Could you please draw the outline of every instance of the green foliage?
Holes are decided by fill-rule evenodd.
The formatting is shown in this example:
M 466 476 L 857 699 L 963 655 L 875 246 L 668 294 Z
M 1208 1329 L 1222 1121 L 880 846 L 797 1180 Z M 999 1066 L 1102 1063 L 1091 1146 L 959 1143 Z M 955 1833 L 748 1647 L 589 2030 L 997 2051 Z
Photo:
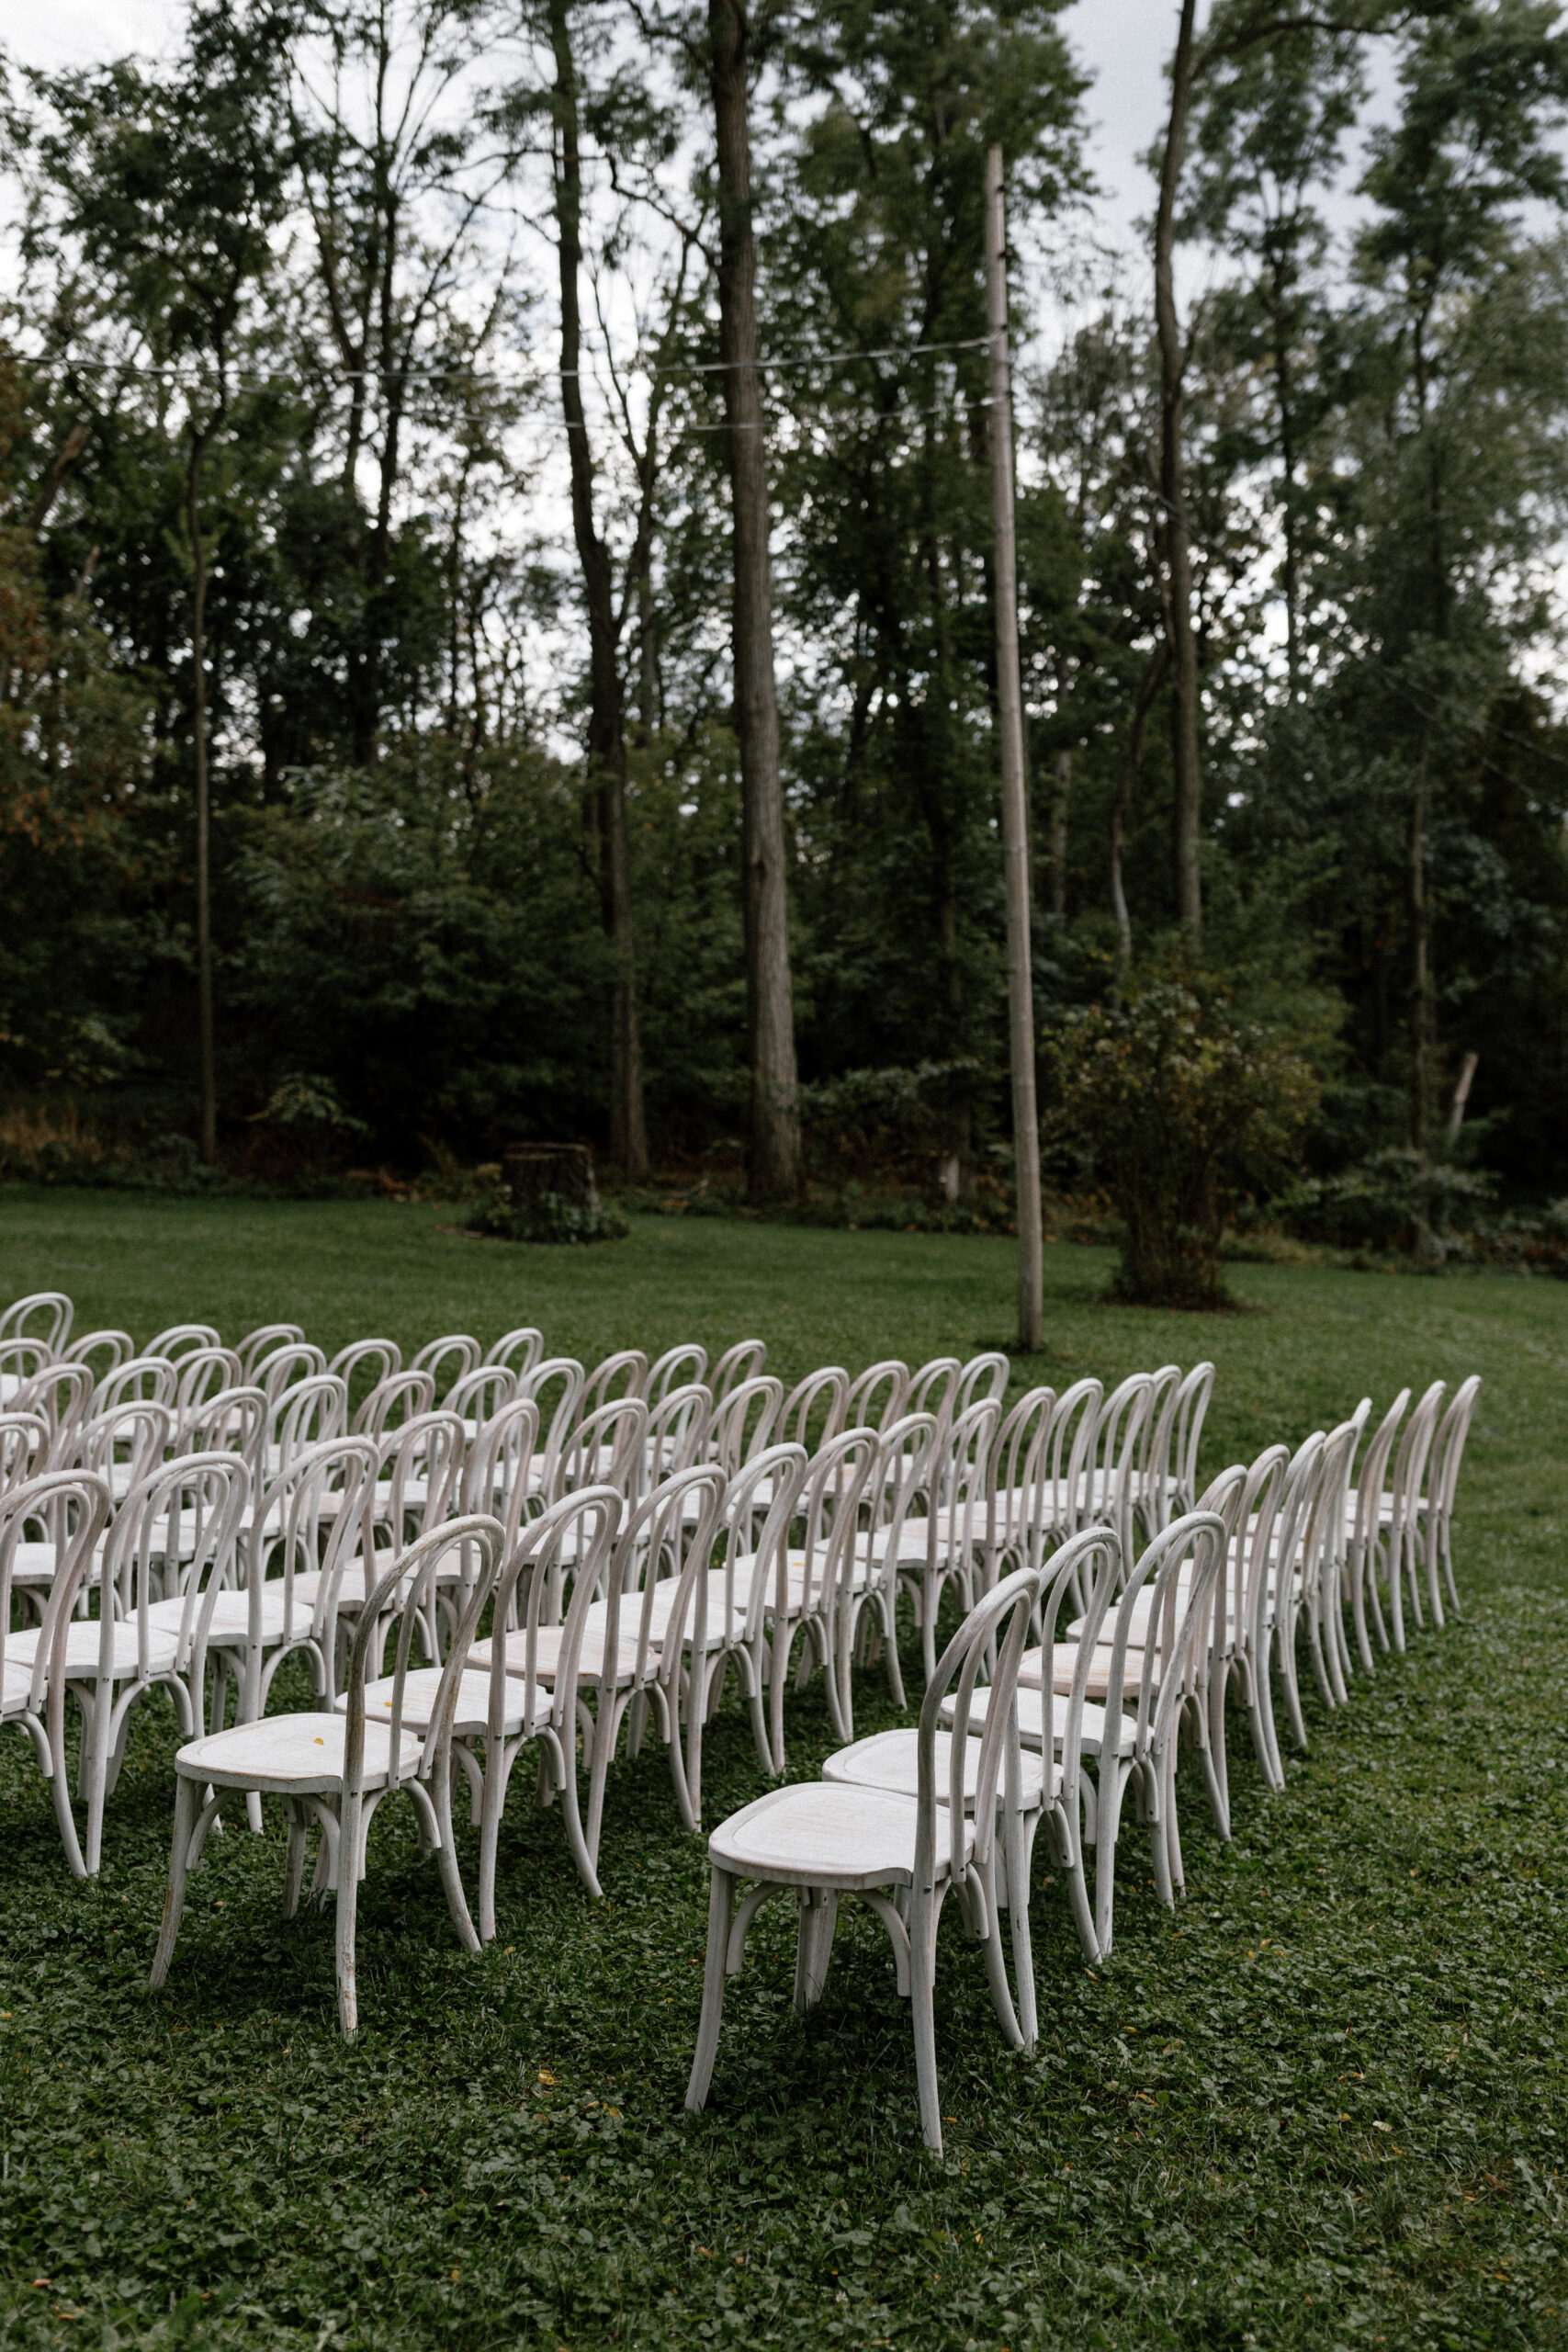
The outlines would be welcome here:
M 478 1205 L 468 1219 L 468 1229 L 477 1234 L 518 1242 L 570 1246 L 625 1239 L 630 1230 L 626 1219 L 615 1209 L 576 1202 L 550 1190 L 519 1202 L 510 1187 L 501 1185 Z
M 1568 1942 L 1568 1771 L 1560 1697 L 1568 1655 L 1560 1556 L 1568 1470 L 1554 1446 L 1562 1295 L 1550 1284 L 1483 1276 L 1438 1286 L 1372 1275 L 1245 1266 L 1235 1279 L 1260 1313 L 1215 1321 L 1201 1335 L 1220 1368 L 1201 1475 L 1337 1419 L 1359 1393 L 1484 1373 L 1455 1523 L 1464 1621 L 1354 1680 L 1349 1708 L 1329 1720 L 1307 1696 L 1310 1747 L 1275 1799 L 1233 1741 L 1234 1844 L 1218 1847 L 1190 1759 L 1179 1784 L 1189 1894 L 1174 1919 L 1156 1905 L 1129 1823 L 1112 1960 L 1086 1972 L 1043 1847 L 1032 1892 L 1043 2032 L 1032 2056 L 1003 2048 L 977 1951 L 944 1922 L 936 2007 L 947 2154 L 919 2152 L 908 2025 L 881 1927 L 846 1908 L 822 2005 L 793 2017 L 791 1919 L 765 1910 L 729 1996 L 711 2109 L 699 2120 L 681 2111 L 699 2005 L 706 1897 L 703 1841 L 683 1836 L 657 1741 L 611 1774 L 602 1904 L 584 1897 L 556 1816 L 513 1796 L 503 1825 L 495 1945 L 463 1954 L 406 1807 L 382 1808 L 360 1902 L 361 2036 L 351 2048 L 333 2030 L 331 1911 L 281 1923 L 282 1828 L 213 1839 L 192 1889 L 169 1990 L 145 1993 L 167 1867 L 175 1717 L 160 1698 L 136 1712 L 96 1885 L 72 1883 L 29 1747 L 13 1732 L 0 1745 L 0 2067 L 6 2159 L 0 2220 L 5 2325 L 18 2352 L 55 2352 L 56 2341 L 277 2352 L 472 2352 L 502 2343 L 671 2352 L 705 2342 L 1039 2352 L 1168 2352 L 1171 2345 L 1516 2352 L 1557 2342 L 1568 2293 L 1562 2131 Z M 501 1253 L 437 1232 L 432 1211 L 379 1203 L 309 1207 L 37 1196 L 0 1204 L 0 1295 L 63 1280 L 85 1323 L 125 1325 L 141 1343 L 168 1321 L 171 1261 L 186 1308 L 231 1333 L 295 1311 L 329 1350 L 374 1325 L 411 1350 L 439 1331 L 537 1321 L 564 1352 L 765 1333 L 786 1380 L 817 1363 L 964 1351 L 1009 1325 L 1016 1279 L 1010 1246 L 639 1218 L 624 1251 Z M 1014 1371 L 1060 1381 L 1192 1353 L 1183 1319 L 1104 1310 L 1105 1252 L 1047 1250 L 1048 1357 Z M 704 1743 L 714 1820 L 762 1791 L 733 1690 Z M 809 1779 L 835 1742 L 818 1699 L 791 1697 L 792 1770 Z M 867 1733 L 894 1720 L 876 1673 L 856 1682 Z M 476 1836 L 458 1819 L 458 1859 L 471 1886 Z M 309 1702 L 300 1671 L 276 1703 Z
M 1418 1237 L 1465 1232 L 1496 1193 L 1495 1180 L 1486 1173 L 1403 1148 L 1382 1150 L 1329 1178 L 1303 1177 L 1273 1204 L 1292 1229 L 1309 1238 L 1351 1247 L 1415 1248 Z
M 1317 1077 L 1295 1043 L 1261 1024 L 1232 1016 L 1176 980 L 1156 980 L 1122 1005 L 1095 1006 L 1069 1014 L 1048 1046 L 1055 1089 L 1051 1125 L 1064 1140 L 1079 1148 L 1110 1193 L 1125 1229 L 1115 1295 L 1130 1304 L 1201 1307 L 1223 1305 L 1226 1295 L 1217 1254 L 1225 1220 L 1238 1196 L 1260 1185 L 1294 1153 L 1319 1091 Z

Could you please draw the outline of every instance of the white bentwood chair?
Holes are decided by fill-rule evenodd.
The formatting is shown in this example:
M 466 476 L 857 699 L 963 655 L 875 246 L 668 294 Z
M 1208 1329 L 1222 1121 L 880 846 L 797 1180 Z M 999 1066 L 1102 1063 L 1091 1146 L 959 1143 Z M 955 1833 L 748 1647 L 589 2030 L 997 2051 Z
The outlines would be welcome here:
M 388 1796 L 407 1794 L 420 1822 L 423 1852 L 435 1854 L 451 1917 L 466 1949 L 479 1949 L 456 1859 L 451 1807 L 453 1724 L 472 1633 L 495 1582 L 502 1532 L 494 1520 L 478 1517 L 448 1522 L 393 1556 L 366 1606 L 348 1660 L 345 1708 L 269 1716 L 187 1742 L 175 1757 L 177 1793 L 167 1894 L 151 1981 L 153 1990 L 164 1984 L 175 1951 L 188 1878 L 227 1792 L 282 1799 L 288 1826 L 283 1909 L 286 1918 L 297 1910 L 311 1820 L 321 1832 L 314 1893 L 336 1892 L 336 1998 L 341 2030 L 352 2037 L 358 2025 L 355 1939 L 357 1894 L 372 1817 Z M 463 1614 L 420 1731 L 412 1729 L 407 1702 L 415 1635 L 430 1612 L 433 1582 L 442 1553 L 455 1540 L 473 1544 L 479 1556 Z M 377 1678 L 388 1620 L 396 1627 L 395 1665 L 389 1677 Z

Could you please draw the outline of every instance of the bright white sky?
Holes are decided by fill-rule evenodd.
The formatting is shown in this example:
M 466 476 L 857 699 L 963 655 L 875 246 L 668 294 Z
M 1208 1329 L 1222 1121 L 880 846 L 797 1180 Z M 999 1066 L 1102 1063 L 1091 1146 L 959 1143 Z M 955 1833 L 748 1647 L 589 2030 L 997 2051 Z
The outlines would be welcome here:
M 1068 36 L 1095 77 L 1087 107 L 1097 130 L 1091 147 L 1092 167 L 1104 191 L 1103 212 L 1122 230 L 1151 207 L 1152 186 L 1136 161 L 1157 134 L 1163 102 L 1163 66 L 1174 28 L 1175 0 L 1074 0 L 1064 19 Z M 95 62 L 133 50 L 154 53 L 172 39 L 183 11 L 171 0 L 51 0 L 47 9 L 36 0 L 0 0 L 0 42 L 22 62 L 55 67 Z

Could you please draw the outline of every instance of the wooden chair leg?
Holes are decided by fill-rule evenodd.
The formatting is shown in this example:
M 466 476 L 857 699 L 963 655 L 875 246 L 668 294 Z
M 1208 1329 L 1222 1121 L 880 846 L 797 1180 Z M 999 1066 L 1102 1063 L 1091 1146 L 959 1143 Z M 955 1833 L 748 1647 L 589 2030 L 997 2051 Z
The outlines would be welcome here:
M 711 1872 L 710 1906 L 702 2008 L 696 2050 L 685 2097 L 686 2109 L 699 2113 L 705 2106 L 711 2082 L 722 2018 L 727 1967 L 727 1956 L 735 1883 L 733 1876 L 715 1866 Z
M 340 1814 L 340 1843 L 336 1918 L 334 1937 L 339 2030 L 349 2039 L 357 2031 L 357 1999 L 355 1950 L 357 1892 L 361 1873 L 365 1827 L 362 1802 L 345 1799 Z
M 189 1871 L 189 1851 L 195 1827 L 199 1799 L 197 1783 L 181 1774 L 176 1779 L 175 1818 L 169 1875 L 158 1941 L 150 1978 L 150 1987 L 156 1990 L 165 1982 L 176 1943 Z

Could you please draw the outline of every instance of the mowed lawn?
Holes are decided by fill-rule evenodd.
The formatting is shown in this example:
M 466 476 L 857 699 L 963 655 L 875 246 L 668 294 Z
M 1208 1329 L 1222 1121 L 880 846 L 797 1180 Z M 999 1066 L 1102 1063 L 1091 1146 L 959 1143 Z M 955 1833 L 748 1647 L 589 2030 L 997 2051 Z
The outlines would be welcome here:
M 333 2031 L 331 1916 L 278 1920 L 282 1835 L 230 1833 L 208 1848 L 167 1991 L 145 1992 L 167 1865 L 174 1716 L 147 1703 L 107 1819 L 103 1878 L 86 1888 L 67 1877 L 46 1792 L 19 1735 L 0 1746 L 0 2345 L 566 2347 L 723 2345 L 953 2346 L 1522 2346 L 1567 2341 L 1568 1608 L 1562 1556 L 1568 1517 L 1568 1287 L 1546 1281 L 1235 1269 L 1243 1314 L 1193 1318 L 1104 1306 L 1104 1252 L 1046 1249 L 1046 1352 L 1013 1364 L 1016 1385 L 1213 1357 L 1219 1370 L 1204 1473 L 1436 1376 L 1484 1375 L 1455 1523 L 1465 1620 L 1353 1684 L 1350 1708 L 1331 1721 L 1308 1701 L 1312 1747 L 1269 1798 L 1233 1715 L 1235 1843 L 1216 1845 L 1196 1776 L 1182 1775 L 1189 1895 L 1173 1918 L 1155 1903 L 1135 1824 L 1124 1832 L 1112 1959 L 1085 1969 L 1041 1842 L 1032 1903 L 1043 2033 L 1034 2053 L 1007 2052 L 952 1906 L 942 1935 L 937 2026 L 947 2154 L 920 2150 L 908 2024 L 881 1927 L 846 1915 L 822 2007 L 794 2018 L 790 1917 L 764 1910 L 730 1998 L 708 2113 L 683 2117 L 706 1913 L 703 1847 L 682 1835 L 658 1743 L 613 1775 L 596 1906 L 578 1884 L 558 1820 L 514 1785 L 502 1844 L 500 1936 L 479 1959 L 460 1952 L 406 1807 L 380 1816 L 360 1911 L 361 2037 L 347 2048 Z M 448 1210 L 393 1204 L 257 1204 L 16 1192 L 0 1195 L 0 1301 L 47 1285 L 73 1294 L 79 1328 L 296 1319 L 326 1349 L 376 1330 L 404 1342 L 536 1322 L 553 1352 L 764 1337 L 779 1374 L 1005 1344 L 1013 1319 L 1013 1252 L 1005 1242 L 639 1218 L 626 1244 L 587 1251 L 510 1248 L 441 1232 Z M 730 1704 L 705 1750 L 711 1820 L 761 1790 L 743 1715 Z M 793 1770 L 809 1776 L 833 1742 L 813 1691 L 792 1703 Z M 878 1677 L 858 1688 L 857 1730 L 893 1720 Z

